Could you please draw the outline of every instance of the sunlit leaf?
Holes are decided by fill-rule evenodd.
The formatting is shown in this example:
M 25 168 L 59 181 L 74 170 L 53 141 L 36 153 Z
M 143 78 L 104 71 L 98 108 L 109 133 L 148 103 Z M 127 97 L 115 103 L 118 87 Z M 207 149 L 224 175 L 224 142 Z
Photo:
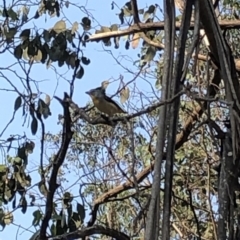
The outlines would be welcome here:
M 130 94 L 130 91 L 128 87 L 125 87 L 121 90 L 120 95 L 120 100 L 122 104 L 126 102 L 129 98 Z
M 104 80 L 101 84 L 102 88 L 105 89 L 108 87 L 109 83 L 109 81 L 107 79 L 105 82 Z
M 101 28 L 101 32 L 111 32 L 111 29 L 109 27 L 103 26 Z
M 3 219 L 3 220 L 6 225 L 10 225 L 13 221 L 13 214 L 10 212 L 5 212 Z
M 56 22 L 53 28 L 54 31 L 59 34 L 60 33 L 65 31 L 66 29 L 66 22 L 62 20 L 61 20 L 57 22 Z
M 22 55 L 23 59 L 28 60 L 29 60 L 28 51 L 28 47 L 25 48 L 27 49 L 23 49 L 23 51 Z
M 74 22 L 72 26 L 71 33 L 72 34 L 73 34 L 78 31 L 79 27 L 79 26 L 78 22 Z
M 47 94 L 45 96 L 45 102 L 47 106 L 50 106 L 51 100 L 50 96 Z
M 133 36 L 132 42 L 130 43 L 132 43 L 132 47 L 133 49 L 137 48 L 139 43 L 140 39 L 139 33 L 135 33 Z
M 42 53 L 40 49 L 38 49 L 37 55 L 34 55 L 34 59 L 36 62 L 40 62 L 42 59 Z
M 113 24 L 113 26 L 112 24 L 110 28 L 111 30 L 112 31 L 117 31 L 118 29 L 118 25 L 117 24 Z

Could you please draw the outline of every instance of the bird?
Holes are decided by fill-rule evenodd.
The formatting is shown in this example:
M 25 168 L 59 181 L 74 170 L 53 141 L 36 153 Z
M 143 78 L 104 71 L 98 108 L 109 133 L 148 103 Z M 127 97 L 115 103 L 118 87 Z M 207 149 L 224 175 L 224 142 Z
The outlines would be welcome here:
M 115 114 L 120 113 L 126 113 L 116 102 L 106 95 L 105 88 L 103 87 L 104 86 L 93 89 L 92 89 L 86 92 L 91 98 L 95 107 L 101 112 L 108 115 L 110 117 L 111 117 Z

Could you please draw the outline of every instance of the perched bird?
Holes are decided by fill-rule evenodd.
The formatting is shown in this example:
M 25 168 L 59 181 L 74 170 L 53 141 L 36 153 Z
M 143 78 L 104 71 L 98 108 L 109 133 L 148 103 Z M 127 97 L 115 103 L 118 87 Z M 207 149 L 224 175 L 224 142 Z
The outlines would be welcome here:
M 91 98 L 95 107 L 101 112 L 106 114 L 111 117 L 112 116 L 117 113 L 126 113 L 117 103 L 107 96 L 105 92 L 105 88 L 101 87 L 99 87 L 86 92 Z

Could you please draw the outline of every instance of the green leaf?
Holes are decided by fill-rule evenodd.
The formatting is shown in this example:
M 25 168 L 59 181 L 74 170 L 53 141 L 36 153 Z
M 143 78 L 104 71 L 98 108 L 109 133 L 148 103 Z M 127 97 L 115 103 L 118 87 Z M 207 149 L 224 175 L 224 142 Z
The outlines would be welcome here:
M 43 37 L 45 42 L 47 43 L 51 41 L 51 37 L 52 37 L 49 31 L 45 30 L 43 32 Z
M 14 50 L 14 54 L 15 58 L 19 60 L 20 59 L 22 58 L 23 50 L 21 45 L 18 45 Z
M 11 28 L 9 28 L 8 31 L 4 31 L 4 33 L 6 37 L 9 41 L 7 42 L 12 42 L 9 40 L 13 40 L 12 39 L 15 35 L 17 32 L 17 28 L 15 27 Z
M 118 29 L 118 25 L 116 24 L 112 24 L 110 28 L 112 32 L 113 31 L 117 31 Z
M 82 224 L 83 223 L 85 218 L 85 210 L 83 206 L 84 205 L 82 205 L 78 203 L 77 204 L 77 212 L 81 219 Z
M 36 198 L 35 197 L 35 196 L 30 194 L 29 197 L 30 199 L 31 197 L 31 200 L 30 205 L 33 206 L 34 206 Z
M 127 40 L 125 44 L 125 49 L 128 50 L 130 46 L 130 44 L 128 40 Z
M 44 181 L 40 181 L 38 185 L 39 190 L 42 195 L 47 196 L 48 190 L 47 189 Z
M 66 216 L 63 210 L 62 212 L 61 225 L 62 229 L 63 228 L 67 226 L 66 223 Z
M 69 6 L 69 1 L 65 1 L 65 5 L 67 9 Z
M 23 41 L 27 39 L 29 39 L 30 35 L 30 29 L 26 29 L 22 31 L 20 35 L 20 39 L 21 37 Z
M 24 160 L 24 163 L 26 166 L 27 162 L 27 157 L 26 150 L 25 146 L 20 147 L 18 148 L 17 157 L 18 157 L 23 160 Z
M 2 208 L 0 208 L 0 226 L 2 227 L 1 231 L 3 231 L 6 225 L 4 221 L 4 210 L 3 212 Z
M 148 47 L 147 51 L 143 59 L 144 61 L 148 62 L 152 61 L 155 56 L 156 52 L 156 48 L 152 46 L 151 46 L 149 47 Z
M 4 164 L 0 164 L 0 173 L 5 173 L 7 168 L 8 167 Z
M 41 217 L 42 219 L 42 214 L 40 210 L 37 210 L 33 212 L 33 216 L 34 218 L 32 222 L 32 225 L 35 226 L 39 226 L 40 225 Z
M 51 116 L 51 112 L 49 106 L 50 105 L 48 105 L 41 99 L 39 99 L 38 103 L 38 107 L 37 112 L 42 115 L 43 115 L 44 119 L 45 119 L 49 116 Z
M 16 207 L 16 196 L 14 196 L 14 199 L 12 203 L 12 208 L 15 209 Z
M 121 22 L 121 24 L 124 24 L 124 11 L 125 10 L 121 9 L 121 13 L 119 14 L 119 18 Z
M 21 210 L 23 214 L 25 214 L 27 210 L 27 201 L 25 197 L 23 195 L 22 200 L 21 198 L 19 205 L 23 208 Z
M 33 234 L 29 240 L 38 240 L 40 232 L 40 229 L 38 230 Z
M 23 159 L 19 157 L 14 157 L 13 160 L 13 164 L 16 165 L 21 166 L 23 161 L 22 162 Z
M 83 77 L 84 73 L 84 69 L 81 65 L 79 70 L 78 70 L 76 74 L 76 78 L 81 79 Z
M 90 59 L 86 58 L 87 57 L 82 57 L 81 60 L 83 64 L 88 65 L 90 64 Z
M 156 7 L 157 6 L 151 5 L 150 4 L 148 11 L 147 9 L 148 13 L 152 14 L 155 13 Z
M 71 193 L 69 192 L 65 192 L 63 197 L 63 201 L 65 208 L 68 208 L 73 199 L 73 197 Z
M 35 135 L 38 129 L 38 123 L 37 119 L 33 116 L 32 118 L 31 127 L 31 131 L 33 135 Z
M 132 5 L 130 0 L 129 2 L 127 2 L 125 3 L 125 7 L 130 11 L 132 11 Z
M 11 8 L 8 10 L 8 14 L 10 18 L 14 21 L 18 20 L 18 16 L 16 12 Z
M 21 96 L 18 96 L 15 101 L 14 108 L 15 112 L 16 111 L 20 108 L 22 103 L 22 99 Z
M 101 32 L 111 32 L 111 29 L 108 27 L 102 26 L 101 28 Z
M 51 233 L 51 234 L 53 237 L 56 236 L 56 228 L 55 224 L 52 224 L 50 229 Z
M 88 17 L 84 17 L 83 19 L 82 17 L 82 21 L 81 25 L 82 25 L 84 30 L 86 31 L 90 30 L 91 26 L 91 21 Z
M 35 143 L 32 141 L 28 142 L 26 142 L 25 145 L 25 155 L 26 153 L 26 152 L 30 154 L 33 153 L 33 150 L 35 146 Z

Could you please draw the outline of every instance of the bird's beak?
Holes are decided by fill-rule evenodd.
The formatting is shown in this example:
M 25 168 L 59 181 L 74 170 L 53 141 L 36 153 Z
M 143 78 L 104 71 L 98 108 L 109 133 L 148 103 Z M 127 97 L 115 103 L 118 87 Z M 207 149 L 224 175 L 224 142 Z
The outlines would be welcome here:
M 90 92 L 88 91 L 84 93 L 86 93 L 86 94 L 90 95 Z

